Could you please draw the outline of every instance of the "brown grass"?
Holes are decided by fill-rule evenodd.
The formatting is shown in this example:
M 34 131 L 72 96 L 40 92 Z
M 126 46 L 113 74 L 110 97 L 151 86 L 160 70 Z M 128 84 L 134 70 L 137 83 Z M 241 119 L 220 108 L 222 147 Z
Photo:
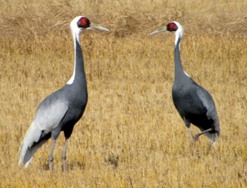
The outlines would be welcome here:
M 0 147 L 0 187 L 247 187 L 247 181 L 247 110 L 247 45 L 247 4 L 246 0 L 230 1 L 225 0 L 211 1 L 181 1 L 177 0 L 155 1 L 109 1 L 96 0 L 86 1 L 38 1 L 34 0 L 17 2 L 0 0 L 0 68 L 1 88 Z M 36 154 L 28 169 L 18 168 L 18 148 L 39 103 L 44 97 L 62 86 L 70 78 L 73 68 L 73 49 L 71 35 L 67 25 L 76 15 L 86 15 L 93 21 L 111 29 L 111 34 L 94 31 L 82 33 L 81 38 L 86 65 L 89 91 L 89 102 L 83 118 L 77 123 L 69 143 L 68 154 L 68 173 L 61 172 L 61 154 L 64 138 L 60 135 L 55 151 L 55 170 L 51 175 L 48 169 L 48 154 L 50 142 L 44 145 Z M 209 149 L 209 141 L 203 136 L 197 144 L 192 144 L 185 127 L 174 107 L 171 98 L 171 88 L 173 80 L 173 54 L 174 36 L 170 34 L 163 34 L 147 38 L 148 33 L 172 20 L 178 20 L 185 27 L 185 34 L 182 44 L 182 59 L 185 70 L 199 83 L 211 92 L 215 100 L 220 119 L 222 134 L 220 143 L 213 149 Z M 199 132 L 194 127 L 193 132 Z

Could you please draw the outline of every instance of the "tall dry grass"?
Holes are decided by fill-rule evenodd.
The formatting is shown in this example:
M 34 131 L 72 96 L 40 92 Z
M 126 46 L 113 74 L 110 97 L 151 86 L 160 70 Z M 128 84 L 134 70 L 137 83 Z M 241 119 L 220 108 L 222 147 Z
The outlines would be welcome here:
M 247 187 L 247 120 L 245 116 L 247 112 L 247 50 L 246 19 L 247 2 L 243 0 L 231 1 L 224 0 L 212 1 L 182 1 L 178 0 L 114 1 L 107 0 L 75 1 L 7 1 L 0 0 L 0 62 L 1 94 L 0 141 L 1 187 Z M 111 33 L 87 32 L 81 34 L 88 82 L 89 100 L 84 116 L 76 125 L 68 146 L 68 161 L 69 169 L 67 173 L 61 172 L 61 155 L 64 138 L 60 135 L 55 151 L 55 170 L 51 175 L 48 169 L 48 156 L 50 142 L 44 145 L 36 154 L 29 168 L 25 169 L 17 167 L 19 145 L 34 115 L 35 109 L 43 98 L 60 87 L 70 78 L 73 68 L 73 48 L 71 36 L 68 26 L 70 21 L 77 15 L 86 15 L 93 21 L 111 29 Z M 174 107 L 171 98 L 171 88 L 173 80 L 173 53 L 174 37 L 171 33 L 147 38 L 148 33 L 172 20 L 178 20 L 185 28 L 185 34 L 182 44 L 182 59 L 185 70 L 199 83 L 211 92 L 215 100 L 220 119 L 222 133 L 220 143 L 212 150 L 206 137 L 202 137 L 195 145 L 190 140 L 185 127 Z M 199 132 L 194 127 L 192 132 Z

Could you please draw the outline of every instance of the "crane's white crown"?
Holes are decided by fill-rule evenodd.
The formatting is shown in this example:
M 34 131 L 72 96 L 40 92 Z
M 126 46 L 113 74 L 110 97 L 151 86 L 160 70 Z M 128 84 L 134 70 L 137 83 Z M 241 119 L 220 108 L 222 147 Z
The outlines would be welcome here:
M 82 30 L 86 30 L 83 28 L 78 27 L 77 22 L 78 22 L 80 18 L 84 17 L 86 16 L 78 16 L 76 17 L 71 21 L 70 26 L 72 32 L 75 33 L 79 34 Z

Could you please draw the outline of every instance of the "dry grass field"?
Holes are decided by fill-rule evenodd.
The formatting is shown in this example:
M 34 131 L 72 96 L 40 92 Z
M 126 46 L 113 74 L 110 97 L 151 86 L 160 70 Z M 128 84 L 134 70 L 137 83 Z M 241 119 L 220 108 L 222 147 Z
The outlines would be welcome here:
M 136 1 L 122 0 L 108 0 L 72 1 L 68 0 L 42 1 L 35 0 L 13 1 L 0 0 L 0 94 L 1 98 L 0 135 L 0 187 L 196 187 L 247 187 L 247 39 L 247 0 L 187 1 L 177 0 L 140 0 Z M 76 125 L 68 145 L 68 171 L 63 173 L 61 169 L 61 156 L 64 138 L 62 133 L 55 148 L 54 173 L 49 173 L 48 156 L 51 142 L 47 143 L 37 152 L 28 169 L 18 168 L 18 150 L 22 139 L 31 122 L 38 105 L 44 97 L 63 86 L 71 77 L 73 70 L 73 45 L 69 25 L 70 21 L 77 15 L 85 15 L 93 21 L 110 29 L 110 33 L 88 31 L 81 34 L 88 83 L 89 101 L 83 117 Z M 172 102 L 171 91 L 174 75 L 173 59 L 174 35 L 169 33 L 148 37 L 147 34 L 173 20 L 180 22 L 184 26 L 185 32 L 181 48 L 182 62 L 186 71 L 192 78 L 211 92 L 216 103 L 221 125 L 221 141 L 212 149 L 208 140 L 204 135 L 197 143 L 192 143 L 185 127 Z M 193 128 L 194 133 L 199 132 L 198 128 Z

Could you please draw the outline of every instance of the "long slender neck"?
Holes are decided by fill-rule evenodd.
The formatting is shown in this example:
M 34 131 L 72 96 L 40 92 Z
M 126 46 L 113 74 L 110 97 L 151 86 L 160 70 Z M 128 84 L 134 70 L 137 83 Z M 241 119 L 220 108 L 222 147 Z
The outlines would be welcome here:
M 183 70 L 182 64 L 181 63 L 180 52 L 180 48 L 181 36 L 180 38 L 177 34 L 176 36 L 175 43 L 174 55 L 174 59 L 175 75 L 175 81 L 181 78 L 183 78 L 183 77 L 185 74 Z
M 83 88 L 87 89 L 86 78 L 84 67 L 84 63 L 81 46 L 80 44 L 79 33 L 73 33 L 72 36 L 73 36 L 74 48 L 74 69 L 73 74 L 69 81 L 68 80 L 67 84 L 72 85 L 78 85 L 76 84 L 82 85 L 79 87 L 85 87 Z

